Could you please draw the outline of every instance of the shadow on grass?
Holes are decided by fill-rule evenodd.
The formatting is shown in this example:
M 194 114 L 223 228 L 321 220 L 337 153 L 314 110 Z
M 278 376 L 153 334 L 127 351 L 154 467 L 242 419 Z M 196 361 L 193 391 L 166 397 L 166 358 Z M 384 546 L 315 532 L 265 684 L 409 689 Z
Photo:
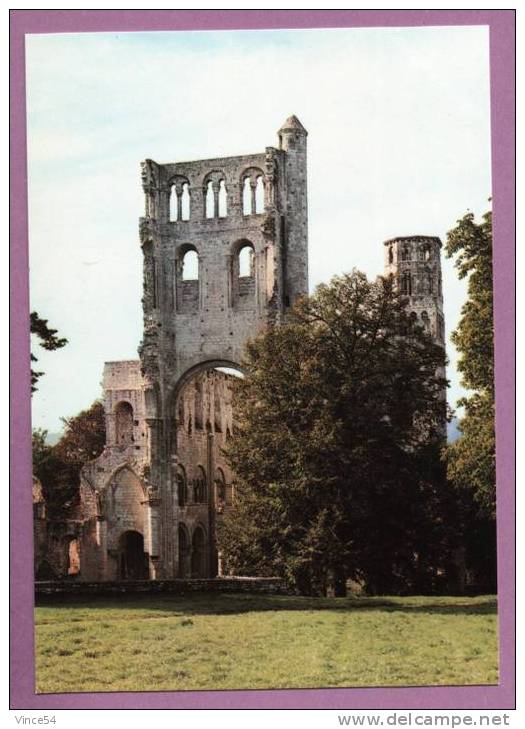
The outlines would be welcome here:
M 157 611 L 169 614 L 194 615 L 230 615 L 257 612 L 277 611 L 330 612 L 346 613 L 363 611 L 414 614 L 445 615 L 497 615 L 497 600 L 495 596 L 465 597 L 399 597 L 319 598 L 276 595 L 251 595 L 235 593 L 189 593 L 185 595 L 123 595 L 112 597 L 105 595 L 80 596 L 70 595 L 55 597 L 38 597 L 37 607 L 52 607 L 58 609 L 101 610 L 105 609 L 129 611 Z

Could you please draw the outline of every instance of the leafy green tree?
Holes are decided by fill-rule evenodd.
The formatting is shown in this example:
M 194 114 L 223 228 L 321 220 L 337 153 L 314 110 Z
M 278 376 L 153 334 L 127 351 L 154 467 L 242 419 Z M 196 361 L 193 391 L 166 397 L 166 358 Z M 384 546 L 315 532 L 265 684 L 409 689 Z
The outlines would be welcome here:
M 46 473 L 49 464 L 52 458 L 53 448 L 47 441 L 47 431 L 42 428 L 34 428 L 32 435 L 33 467 L 33 473 L 41 480 L 42 474 Z
M 458 426 L 463 436 L 448 448 L 448 474 L 452 481 L 459 487 L 470 491 L 478 504 L 481 513 L 490 519 L 494 519 L 496 510 L 495 469 L 493 319 L 492 250 L 492 216 L 490 211 L 484 215 L 481 223 L 476 223 L 472 213 L 466 214 L 448 234 L 446 252 L 448 257 L 456 256 L 455 264 L 460 278 L 468 277 L 468 298 L 462 309 L 460 322 L 452 335 L 452 340 L 460 354 L 458 370 L 462 373 L 462 385 L 473 393 L 458 402 L 458 406 L 464 407 L 465 413 Z
M 65 427 L 63 436 L 53 449 L 64 461 L 72 464 L 80 469 L 84 464 L 100 455 L 105 445 L 105 429 L 104 408 L 102 402 L 97 400 L 87 410 L 81 411 L 78 415 L 67 418 L 62 418 Z
M 270 330 L 248 345 L 244 367 L 247 376 L 234 385 L 236 428 L 228 448 L 228 459 L 238 479 L 234 506 L 219 527 L 219 545 L 228 569 L 243 574 L 282 575 L 302 593 L 321 594 L 331 581 L 341 595 L 348 577 L 364 582 L 369 592 L 403 591 L 433 589 L 437 577 L 436 564 L 446 539 L 439 486 L 443 481 L 439 459 L 444 419 L 443 382 L 435 373 L 445 363 L 443 350 L 421 328 L 413 326 L 406 310 L 407 301 L 396 290 L 390 278 L 369 282 L 364 274 L 355 271 L 318 287 L 314 296 L 302 300 L 295 309 L 293 322 Z
M 105 425 L 103 404 L 97 400 L 90 408 L 73 417 L 61 419 L 65 426 L 64 434 L 56 445 L 51 446 L 46 443 L 46 431 L 40 430 L 33 431 L 33 472 L 42 484 L 47 504 L 51 515 L 56 517 L 65 515 L 78 498 L 81 468 L 84 464 L 100 455 L 105 445 Z
M 37 429 L 33 429 L 32 434 L 32 448 L 33 470 L 35 474 L 41 471 L 51 452 L 52 446 L 47 443 L 47 438 L 48 432 L 44 429 L 39 428 Z
M 458 491 L 467 565 L 476 572 L 479 589 L 496 589 L 496 498 L 494 388 L 492 250 L 492 215 L 490 211 L 483 216 L 481 223 L 476 223 L 472 213 L 467 213 L 448 234 L 446 248 L 447 257 L 454 257 L 460 279 L 468 277 L 468 298 L 462 309 L 460 321 L 451 338 L 460 355 L 458 368 L 462 376 L 462 384 L 470 393 L 458 401 L 458 406 L 464 407 L 464 415 L 458 424 L 462 436 L 446 449 L 447 476 Z
M 30 315 L 30 333 L 37 336 L 40 346 L 49 351 L 52 351 L 63 347 L 67 344 L 68 340 L 57 336 L 57 330 L 49 327 L 47 320 L 41 319 L 37 312 L 33 311 Z M 39 379 L 44 373 L 41 371 L 36 371 L 31 368 L 31 392 L 38 390 L 36 386 Z M 31 352 L 31 362 L 35 363 L 39 359 Z

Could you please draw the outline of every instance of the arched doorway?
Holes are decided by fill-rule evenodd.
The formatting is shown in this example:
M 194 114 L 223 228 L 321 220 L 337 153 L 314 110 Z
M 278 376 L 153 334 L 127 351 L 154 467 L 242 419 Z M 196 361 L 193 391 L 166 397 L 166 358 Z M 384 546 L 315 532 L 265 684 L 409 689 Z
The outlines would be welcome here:
M 142 580 L 149 579 L 149 573 L 148 558 L 144 551 L 144 540 L 141 533 L 134 531 L 126 531 L 121 536 L 119 540 L 119 579 L 124 580 Z
M 206 558 L 206 538 L 204 530 L 201 526 L 197 526 L 193 534 L 192 542 L 191 565 L 191 576 L 194 578 L 200 578 L 207 577 Z

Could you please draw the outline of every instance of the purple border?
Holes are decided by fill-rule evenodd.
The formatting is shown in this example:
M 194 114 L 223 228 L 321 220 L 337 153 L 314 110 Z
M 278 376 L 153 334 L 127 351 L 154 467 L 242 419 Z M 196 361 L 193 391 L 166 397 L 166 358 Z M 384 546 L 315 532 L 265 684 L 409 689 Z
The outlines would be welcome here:
M 515 706 L 515 287 L 515 11 L 511 10 L 312 10 L 151 10 L 10 10 L 10 66 L 11 284 L 11 367 L 10 371 L 11 425 L 11 491 L 10 508 L 11 530 L 11 659 L 10 668 L 12 709 L 256 709 L 480 709 L 509 709 Z M 33 628 L 32 525 L 30 447 L 27 200 L 24 34 L 31 33 L 179 30 L 205 30 L 387 26 L 422 26 L 426 25 L 486 25 L 490 27 L 492 142 L 494 230 L 495 347 L 498 507 L 498 568 L 500 639 L 500 682 L 499 686 L 187 692 L 34 695 Z

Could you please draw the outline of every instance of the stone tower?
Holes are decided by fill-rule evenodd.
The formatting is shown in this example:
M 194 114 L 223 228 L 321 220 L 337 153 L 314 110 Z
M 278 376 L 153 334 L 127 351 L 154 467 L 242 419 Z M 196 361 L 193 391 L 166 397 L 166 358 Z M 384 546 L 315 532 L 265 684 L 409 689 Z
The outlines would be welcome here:
M 154 546 L 155 576 L 172 577 L 180 573 L 176 538 L 177 504 L 176 487 L 180 461 L 179 401 L 184 387 L 196 376 L 219 367 L 240 368 L 245 342 L 267 326 L 282 323 L 297 297 L 308 292 L 307 237 L 306 130 L 295 116 L 289 117 L 278 132 L 279 147 L 267 147 L 264 152 L 242 156 L 161 164 L 148 159 L 142 165 L 142 183 L 145 196 L 145 214 L 140 220 L 140 239 L 143 255 L 143 295 L 144 333 L 140 353 L 148 450 L 147 485 L 151 510 L 148 529 Z M 209 550 L 213 539 L 213 520 L 211 515 L 204 527 Z M 203 463 L 208 495 L 213 493 L 213 476 Z M 213 436 L 212 418 L 202 426 Z M 209 384 L 203 383 L 204 390 L 198 396 L 200 403 Z M 208 565 L 215 560 L 210 550 Z M 196 427 L 190 418 L 189 427 Z
M 396 278 L 400 291 L 409 298 L 409 309 L 414 319 L 430 333 L 435 341 L 445 347 L 445 340 L 440 250 L 442 245 L 439 238 L 426 236 L 412 236 L 408 237 L 398 237 L 385 241 L 385 275 L 392 275 Z
M 425 328 L 432 337 L 435 343 L 445 348 L 445 327 L 444 323 L 441 260 L 441 241 L 438 237 L 424 236 L 396 237 L 385 242 L 385 276 L 393 275 L 402 294 L 406 295 L 409 300 L 408 308 L 413 321 Z M 440 399 L 443 405 L 443 416 L 437 432 L 442 439 L 446 439 L 446 388 L 444 384 Z M 444 379 L 446 375 L 445 368 L 439 368 L 435 375 Z

